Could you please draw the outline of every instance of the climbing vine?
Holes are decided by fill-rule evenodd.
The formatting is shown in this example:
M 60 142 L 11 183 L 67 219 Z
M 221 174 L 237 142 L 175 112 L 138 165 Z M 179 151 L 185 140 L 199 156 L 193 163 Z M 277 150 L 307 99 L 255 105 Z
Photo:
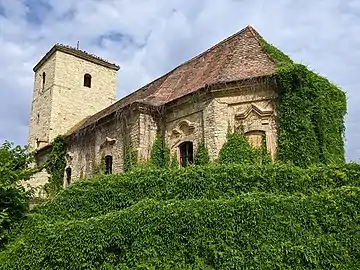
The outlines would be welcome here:
M 306 66 L 294 63 L 289 57 L 273 46 L 261 39 L 260 42 L 263 50 L 277 62 L 277 71 L 273 78 L 278 90 L 278 100 L 277 104 L 278 120 L 278 146 L 277 159 L 281 161 L 290 162 L 298 166 L 305 167 L 313 164 L 317 164 L 321 163 L 326 164 L 341 163 L 345 161 L 344 140 L 344 134 L 345 128 L 344 121 L 344 117 L 346 113 L 346 96 L 344 92 L 325 78 L 309 70 Z
M 49 182 L 45 188 L 48 192 L 50 196 L 52 196 L 59 192 L 63 187 L 64 174 L 66 165 L 66 161 L 65 157 L 66 153 L 64 139 L 63 135 L 56 137 L 51 145 L 52 146 L 50 154 L 45 167 L 47 171 L 50 176 L 49 178 Z

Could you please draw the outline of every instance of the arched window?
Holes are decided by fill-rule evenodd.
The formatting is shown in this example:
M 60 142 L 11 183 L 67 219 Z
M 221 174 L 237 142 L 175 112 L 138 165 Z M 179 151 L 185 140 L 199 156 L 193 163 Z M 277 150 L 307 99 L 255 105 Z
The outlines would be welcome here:
M 45 88 L 46 77 L 46 73 L 44 72 L 43 71 L 42 78 L 42 90 L 46 89 Z
M 84 77 L 84 86 L 87 87 L 91 88 L 91 80 L 92 78 L 90 74 L 85 74 Z
M 180 164 L 182 167 L 186 167 L 189 164 L 193 163 L 193 143 L 191 142 L 183 142 L 183 143 L 179 145 L 180 155 Z
M 112 174 L 112 164 L 113 160 L 112 156 L 108 155 L 106 156 L 105 157 L 105 174 Z
M 71 177 L 72 171 L 70 167 L 69 166 L 66 170 L 66 182 L 68 186 L 71 184 Z

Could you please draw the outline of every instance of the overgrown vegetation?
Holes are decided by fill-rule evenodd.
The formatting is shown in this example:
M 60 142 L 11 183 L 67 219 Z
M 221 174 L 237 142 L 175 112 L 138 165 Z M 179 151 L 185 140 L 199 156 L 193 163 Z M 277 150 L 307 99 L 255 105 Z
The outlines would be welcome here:
M 21 181 L 28 180 L 35 171 L 29 167 L 34 158 L 29 153 L 26 147 L 15 146 L 7 140 L 0 148 L 0 249 L 5 245 L 8 239 L 9 230 L 23 218 L 29 207 L 29 201 L 32 195 L 32 189 L 27 190 L 21 185 Z
M 135 150 L 131 144 L 130 146 L 125 149 L 124 158 L 124 172 L 127 172 L 132 170 L 136 168 L 138 164 L 138 158 L 136 148 Z
M 359 269 L 360 245 L 360 211 L 360 164 L 344 163 L 344 115 L 346 111 L 345 94 L 330 82 L 309 70 L 305 66 L 293 63 L 290 58 L 274 47 L 261 40 L 262 48 L 277 62 L 278 68 L 273 80 L 279 92 L 278 105 L 278 163 L 273 163 L 267 149 L 265 136 L 261 148 L 253 148 L 242 134 L 228 132 L 227 140 L 220 151 L 218 161 L 211 162 L 204 140 L 200 144 L 194 157 L 194 165 L 179 169 L 176 152 L 170 159 L 170 150 L 159 135 L 156 139 L 152 148 L 149 164 L 138 164 L 137 152 L 131 146 L 124 151 L 124 174 L 107 176 L 100 174 L 92 179 L 75 182 L 68 189 L 61 191 L 65 165 L 65 152 L 62 137 L 55 139 L 47 168 L 51 175 L 50 185 L 57 195 L 51 200 L 35 209 L 19 229 L 17 235 L 0 255 L 0 269 L 351 269 Z M 0 229 L 7 223 L 10 217 L 0 198 Z M 0 176 L 9 177 L 12 170 L 5 166 L 8 170 L 0 170 Z M 8 234 L 0 232 L 0 243 Z M 20 211 L 22 217 L 27 207 Z M 0 181 L 0 193 L 4 183 Z M 0 161 L 3 155 L 0 148 Z
M 39 208 L 37 212 L 31 215 L 23 233 L 0 254 L 0 269 L 137 269 L 141 268 L 184 269 L 229 269 L 248 268 L 272 269 L 276 268 L 321 269 L 357 269 L 359 264 L 360 246 L 359 223 L 360 167 L 357 163 L 337 166 L 302 169 L 287 165 L 250 166 L 246 165 L 227 165 L 195 166 L 177 170 L 136 170 L 126 174 L 107 176 L 75 183 L 52 200 Z
M 290 58 L 273 46 L 261 39 L 261 44 L 264 51 L 268 53 L 277 63 L 278 67 L 277 71 L 273 78 L 279 93 L 278 104 L 278 160 L 286 162 L 290 162 L 295 165 L 303 167 L 318 163 L 331 164 L 337 163 L 345 161 L 344 146 L 344 134 L 345 128 L 344 121 L 344 117 L 346 113 L 346 96 L 344 92 L 324 78 L 309 70 L 303 65 L 294 63 Z
M 156 168 L 168 168 L 170 164 L 170 151 L 169 149 L 163 140 L 161 136 L 158 135 L 155 140 L 153 144 L 150 156 L 150 165 Z
M 46 188 L 50 197 L 55 196 L 59 191 L 63 189 L 64 176 L 66 164 L 66 158 L 65 160 L 66 152 L 64 138 L 63 136 L 59 136 L 54 139 L 51 145 L 51 152 L 46 163 L 45 167 L 49 175 L 49 181 L 45 188 Z
M 199 145 L 197 151 L 195 155 L 194 162 L 195 165 L 205 165 L 210 163 L 210 157 L 208 151 L 208 150 L 205 145 L 205 142 L 202 140 Z

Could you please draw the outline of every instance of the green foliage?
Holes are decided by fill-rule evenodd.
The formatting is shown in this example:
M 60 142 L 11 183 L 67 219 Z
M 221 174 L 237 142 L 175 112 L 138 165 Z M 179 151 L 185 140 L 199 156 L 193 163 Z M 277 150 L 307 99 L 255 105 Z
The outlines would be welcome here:
M 164 143 L 162 138 L 161 136 L 157 136 L 152 147 L 151 153 L 150 156 L 150 165 L 156 168 L 165 168 L 169 167 L 170 163 L 170 151 L 166 144 Z
M 281 195 L 258 193 L 244 194 L 233 198 L 214 200 L 163 201 L 147 200 L 127 209 L 113 212 L 92 219 L 59 222 L 52 224 L 42 223 L 10 245 L 6 251 L 0 254 L 0 269 L 106 269 L 149 269 L 192 269 L 201 266 L 212 269 L 357 269 L 359 265 L 360 245 L 359 223 L 360 187 L 348 187 L 326 191 L 308 196 L 300 195 Z
M 23 218 L 29 207 L 29 201 L 32 195 L 32 189 L 26 190 L 21 184 L 21 180 L 28 180 L 35 171 L 35 169 L 28 168 L 33 160 L 33 156 L 28 151 L 27 147 L 15 146 L 7 140 L 0 148 L 0 249 L 6 243 L 8 235 L 8 230 L 10 229 Z
M 346 94 L 326 79 L 311 71 L 302 65 L 293 63 L 290 58 L 271 45 L 262 40 L 261 42 L 263 50 L 269 54 L 277 63 L 278 67 L 277 72 L 274 77 L 279 92 L 278 105 L 278 159 L 285 162 L 290 162 L 296 165 L 304 167 L 314 164 L 320 163 L 329 164 L 345 162 L 344 139 L 345 126 L 344 123 L 344 117 L 346 113 Z
M 124 209 L 145 199 L 167 200 L 176 199 L 180 200 L 197 199 L 210 199 L 227 198 L 255 191 L 259 191 L 277 194 L 290 194 L 298 192 L 308 195 L 324 190 L 346 186 L 360 186 L 360 164 L 350 164 L 334 166 L 313 167 L 306 169 L 283 164 L 263 165 L 220 165 L 196 166 L 175 170 L 151 169 L 135 170 L 129 173 L 117 175 L 101 176 L 94 179 L 75 182 L 55 198 L 37 208 L 37 212 L 51 220 L 74 219 L 81 219 L 93 217 L 117 210 Z
M 208 151 L 208 150 L 205 145 L 204 141 L 201 141 L 201 142 L 198 147 L 197 151 L 195 155 L 194 161 L 195 165 L 205 165 L 210 163 L 210 157 Z
M 170 167 L 171 169 L 175 169 L 179 168 L 179 164 L 177 156 L 177 155 L 176 151 L 171 158 Z
M 219 153 L 219 157 L 218 161 L 222 164 L 255 164 L 255 153 L 253 149 L 243 135 L 238 133 L 227 134 L 227 140 L 222 147 Z
M 48 192 L 51 197 L 56 195 L 60 191 L 63 189 L 63 185 L 65 169 L 66 165 L 66 158 L 65 160 L 66 152 L 65 145 L 63 136 L 57 136 L 54 140 L 51 145 L 51 152 L 47 161 L 46 165 L 46 169 L 50 176 L 49 178 L 49 182 L 46 188 Z
M 132 170 L 136 168 L 138 163 L 138 158 L 136 149 L 135 149 L 131 146 L 127 148 L 126 147 L 124 158 L 124 172 L 127 172 Z

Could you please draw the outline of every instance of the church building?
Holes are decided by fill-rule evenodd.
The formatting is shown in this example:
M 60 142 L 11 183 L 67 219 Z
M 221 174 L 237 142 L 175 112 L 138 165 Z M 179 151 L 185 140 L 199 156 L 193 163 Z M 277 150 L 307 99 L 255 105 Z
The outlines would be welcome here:
M 173 155 L 177 154 L 179 166 L 185 166 L 191 162 L 200 142 L 204 141 L 212 160 L 217 159 L 220 150 L 225 141 L 229 129 L 233 132 L 242 132 L 254 147 L 260 147 L 265 136 L 267 150 L 275 159 L 277 146 L 276 92 L 269 78 L 276 72 L 276 62 L 262 48 L 260 42 L 261 37 L 250 25 L 242 30 L 175 68 L 166 74 L 135 91 L 116 102 L 117 76 L 120 67 L 96 56 L 78 49 L 58 44 L 54 45 L 33 69 L 35 73 L 33 99 L 31 109 L 29 139 L 28 144 L 31 150 L 35 152 L 36 161 L 39 165 L 45 162 L 51 150 L 51 142 L 59 135 L 64 135 L 66 144 L 66 169 L 64 177 L 64 187 L 80 177 L 89 177 L 94 173 L 94 169 L 105 159 L 106 173 L 121 173 L 124 168 L 124 153 L 129 146 L 136 150 L 138 161 L 148 160 L 152 146 L 157 135 L 161 136 Z M 31 186 L 41 186 L 47 182 L 48 176 L 45 169 L 30 180 Z

